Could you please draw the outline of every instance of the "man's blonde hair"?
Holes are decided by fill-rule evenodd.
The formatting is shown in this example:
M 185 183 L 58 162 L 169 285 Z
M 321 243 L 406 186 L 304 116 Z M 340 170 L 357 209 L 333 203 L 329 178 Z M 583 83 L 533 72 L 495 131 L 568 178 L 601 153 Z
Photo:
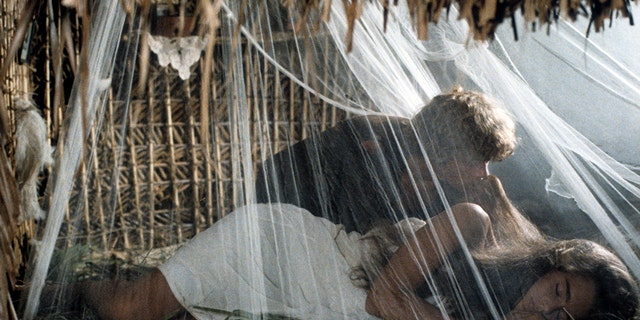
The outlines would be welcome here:
M 427 143 L 439 153 L 451 146 L 455 146 L 461 142 L 470 147 L 482 161 L 501 161 L 512 155 L 515 150 L 517 143 L 514 120 L 508 112 L 497 103 L 482 93 L 464 90 L 457 85 L 451 92 L 436 96 L 411 119 L 418 132 L 422 141 Z

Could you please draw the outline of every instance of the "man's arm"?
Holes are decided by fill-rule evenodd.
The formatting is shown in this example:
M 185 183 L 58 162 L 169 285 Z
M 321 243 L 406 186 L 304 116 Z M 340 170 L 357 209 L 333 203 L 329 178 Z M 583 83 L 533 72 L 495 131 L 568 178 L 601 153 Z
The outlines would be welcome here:
M 366 300 L 366 312 L 384 319 L 415 319 L 419 318 L 438 319 L 443 319 L 441 311 L 434 306 L 421 299 L 416 293 L 416 289 L 425 282 L 425 277 L 439 267 L 443 261 L 443 256 L 447 256 L 461 247 L 449 217 L 446 213 L 441 213 L 430 220 L 427 225 L 417 231 L 415 237 L 410 239 L 396 253 L 380 275 L 374 282 Z M 453 216 L 465 242 L 471 246 L 482 244 L 490 229 L 490 219 L 488 215 L 480 206 L 469 203 L 462 203 L 452 207 Z

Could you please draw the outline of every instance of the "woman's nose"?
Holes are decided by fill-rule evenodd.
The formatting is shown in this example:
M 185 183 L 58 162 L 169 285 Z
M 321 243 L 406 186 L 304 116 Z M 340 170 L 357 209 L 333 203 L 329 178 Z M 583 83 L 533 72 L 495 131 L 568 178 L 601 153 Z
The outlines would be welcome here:
M 539 310 L 542 314 L 545 320 L 554 320 L 562 318 L 561 316 L 564 311 L 565 303 L 559 299 L 555 298 L 549 298 L 541 305 Z

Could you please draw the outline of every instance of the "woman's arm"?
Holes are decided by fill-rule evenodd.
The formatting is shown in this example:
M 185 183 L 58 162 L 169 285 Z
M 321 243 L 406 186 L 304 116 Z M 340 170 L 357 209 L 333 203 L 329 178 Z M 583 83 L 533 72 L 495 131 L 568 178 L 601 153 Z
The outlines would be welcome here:
M 438 268 L 443 260 L 442 256 L 447 256 L 461 247 L 449 217 L 445 211 L 430 220 L 427 225 L 417 231 L 415 237 L 410 239 L 398 250 L 373 284 L 367 298 L 365 307 L 367 312 L 375 316 L 385 319 L 441 319 L 442 315 L 440 310 L 417 296 L 416 289 L 424 283 L 426 275 Z M 489 215 L 478 205 L 467 203 L 462 203 L 451 207 L 453 216 L 465 242 L 472 247 L 483 243 L 491 227 Z

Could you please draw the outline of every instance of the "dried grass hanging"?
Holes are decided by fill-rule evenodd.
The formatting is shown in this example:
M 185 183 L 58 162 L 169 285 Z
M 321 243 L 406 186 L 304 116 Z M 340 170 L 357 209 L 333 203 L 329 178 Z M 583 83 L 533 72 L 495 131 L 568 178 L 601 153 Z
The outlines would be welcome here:
M 574 22 L 579 16 L 588 16 L 590 23 L 586 33 L 587 37 L 592 27 L 597 32 L 603 30 L 606 20 L 615 18 L 629 18 L 630 24 L 634 24 L 630 8 L 632 0 L 612 0 L 603 2 L 595 0 L 458 0 L 454 4 L 460 9 L 458 19 L 463 19 L 467 21 L 470 27 L 470 36 L 477 40 L 482 41 L 494 39 L 496 28 L 507 19 L 512 19 L 512 27 L 517 40 L 516 25 L 513 20 L 516 12 L 520 11 L 526 25 L 530 25 L 534 31 L 537 26 L 548 26 L 560 18 L 564 18 Z M 454 2 L 447 0 L 406 0 L 406 4 L 399 4 L 399 0 L 394 0 L 392 5 L 389 0 L 378 0 L 384 8 L 382 22 L 386 28 L 390 6 L 406 5 L 412 18 L 412 22 L 418 38 L 422 40 L 427 40 L 428 28 L 429 23 L 437 23 L 443 9 L 449 10 Z M 299 18 L 296 27 L 304 26 L 315 13 L 319 16 L 317 24 L 328 20 L 332 1 L 309 0 L 303 1 L 284 0 L 283 5 L 298 12 Z M 366 0 L 343 0 L 343 4 L 347 13 L 348 29 L 345 38 L 348 49 L 350 50 L 356 21 L 359 17 Z

